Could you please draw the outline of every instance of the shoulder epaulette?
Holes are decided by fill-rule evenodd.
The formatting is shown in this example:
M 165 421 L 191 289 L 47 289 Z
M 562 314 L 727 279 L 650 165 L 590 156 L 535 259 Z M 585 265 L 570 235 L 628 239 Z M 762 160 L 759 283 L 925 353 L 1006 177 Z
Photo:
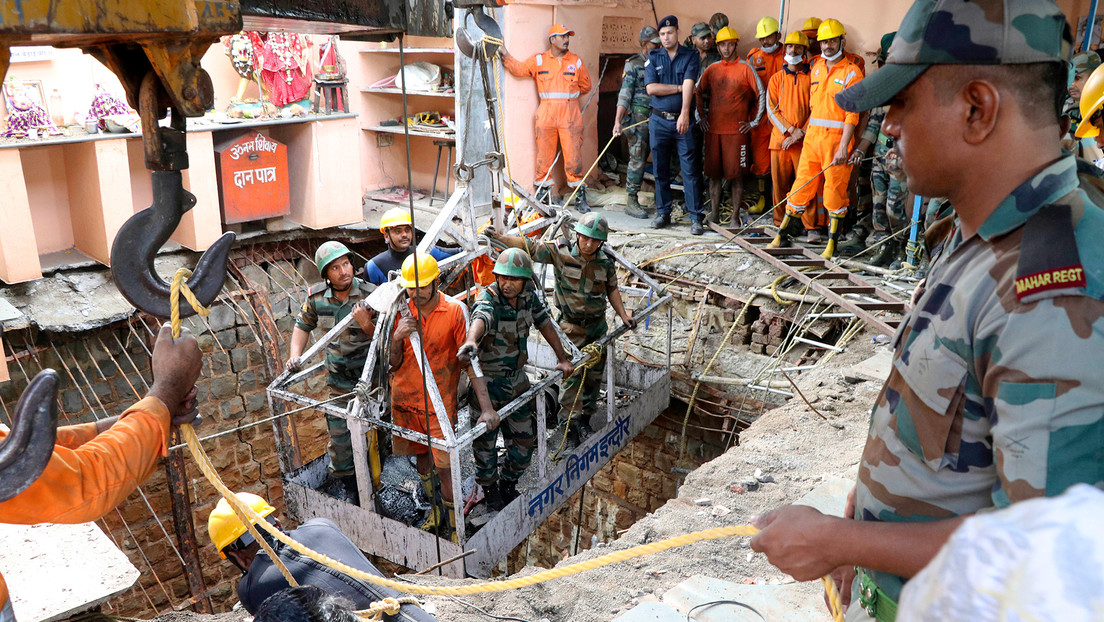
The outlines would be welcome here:
M 1017 299 L 1026 303 L 1044 298 L 1081 293 L 1087 283 L 1075 237 L 1071 206 L 1062 203 L 1041 208 L 1024 223 L 1019 259 L 1014 285 Z

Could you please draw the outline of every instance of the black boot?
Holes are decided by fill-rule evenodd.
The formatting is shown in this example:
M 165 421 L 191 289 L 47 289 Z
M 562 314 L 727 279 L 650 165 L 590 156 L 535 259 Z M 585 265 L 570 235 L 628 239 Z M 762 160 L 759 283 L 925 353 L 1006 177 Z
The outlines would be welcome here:
M 585 184 L 581 184 L 577 190 L 575 200 L 575 209 L 581 214 L 589 213 L 591 209 L 587 203 L 586 188 Z
M 871 265 L 879 267 L 887 267 L 894 263 L 900 255 L 900 246 L 897 239 L 893 238 L 887 238 L 881 244 L 877 253 L 871 261 Z
M 636 218 L 642 219 L 646 219 L 650 216 L 648 212 L 642 208 L 639 202 L 637 193 L 633 192 L 634 193 L 629 193 L 625 210 L 626 215 Z
M 519 492 L 517 490 L 517 483 L 518 482 L 502 478 L 498 483 L 499 495 L 503 503 L 503 507 L 509 504 L 519 496 Z
M 703 225 L 700 220 L 695 219 L 691 221 L 690 232 L 692 235 L 699 236 L 704 234 L 705 230 Z
M 670 216 L 661 214 L 651 221 L 651 227 L 655 229 L 662 229 L 670 226 L 671 222 Z
M 508 502 L 504 500 L 500 486 L 501 482 L 493 482 L 482 487 L 484 494 L 484 499 L 490 509 L 494 511 L 500 511 L 506 506 Z
M 349 502 L 355 505 L 360 505 L 358 485 L 355 473 L 338 478 L 345 490 Z

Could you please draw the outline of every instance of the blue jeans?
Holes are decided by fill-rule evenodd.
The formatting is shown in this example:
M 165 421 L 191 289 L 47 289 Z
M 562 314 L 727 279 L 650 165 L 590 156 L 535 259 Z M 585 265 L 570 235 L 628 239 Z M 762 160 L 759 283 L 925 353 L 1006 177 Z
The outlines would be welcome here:
M 685 134 L 678 134 L 676 127 L 676 121 L 668 120 L 657 114 L 650 116 L 649 127 L 650 145 L 655 173 L 656 190 L 655 197 L 657 212 L 660 216 L 669 216 L 671 212 L 671 168 L 670 164 L 672 148 L 677 149 L 683 182 L 685 203 L 693 221 L 701 222 L 703 218 L 701 199 L 701 173 L 698 163 L 697 146 L 692 129 Z

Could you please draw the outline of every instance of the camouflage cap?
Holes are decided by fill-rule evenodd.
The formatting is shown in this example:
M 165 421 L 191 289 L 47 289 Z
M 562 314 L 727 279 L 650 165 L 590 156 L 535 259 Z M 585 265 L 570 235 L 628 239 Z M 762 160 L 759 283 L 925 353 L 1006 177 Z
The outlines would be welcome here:
M 911 83 L 930 66 L 936 64 L 980 65 L 1017 64 L 1064 61 L 1072 40 L 1066 18 L 1053 0 L 917 0 L 908 11 L 889 50 L 885 65 L 854 86 L 835 95 L 836 103 L 845 110 L 854 112 L 863 111 L 882 105 Z
M 691 31 L 691 36 L 698 37 L 702 37 L 713 34 L 711 27 L 705 22 L 698 22 L 692 26 Z
M 659 44 L 661 43 L 659 38 L 658 31 L 654 26 L 644 26 L 640 32 L 639 38 L 639 42 L 641 46 L 645 45 L 647 43 L 652 43 Z
M 1101 59 L 1097 52 L 1093 51 L 1084 51 L 1074 55 L 1070 60 L 1070 66 L 1071 78 L 1090 72 L 1094 70 L 1101 65 Z

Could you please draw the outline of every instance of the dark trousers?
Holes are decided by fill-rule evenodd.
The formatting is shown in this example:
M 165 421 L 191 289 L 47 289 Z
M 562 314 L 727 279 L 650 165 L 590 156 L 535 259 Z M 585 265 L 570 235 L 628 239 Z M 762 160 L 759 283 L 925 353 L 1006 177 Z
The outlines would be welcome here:
M 650 146 L 652 151 L 652 160 L 655 171 L 656 190 L 655 197 L 657 213 L 662 216 L 669 216 L 671 212 L 671 168 L 670 164 L 672 151 L 677 150 L 683 182 L 685 204 L 693 220 L 701 222 L 703 218 L 701 199 L 701 189 L 702 185 L 698 163 L 698 148 L 693 131 L 689 131 L 685 134 L 678 134 L 675 120 L 668 120 L 657 114 L 652 114 L 649 123 Z

